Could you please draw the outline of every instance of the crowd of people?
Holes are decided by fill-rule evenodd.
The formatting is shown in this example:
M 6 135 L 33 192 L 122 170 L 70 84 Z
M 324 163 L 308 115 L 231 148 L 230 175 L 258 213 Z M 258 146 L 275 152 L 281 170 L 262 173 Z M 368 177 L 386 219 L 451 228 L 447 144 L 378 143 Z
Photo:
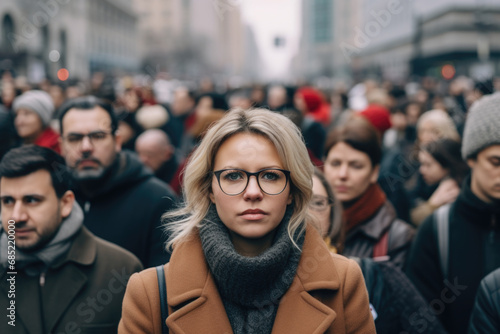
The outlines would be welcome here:
M 500 125 L 500 81 L 491 79 L 477 82 L 462 76 L 446 82 L 428 78 L 402 84 L 371 80 L 327 90 L 310 85 L 291 86 L 279 84 L 222 87 L 204 79 L 198 83 L 162 80 L 146 83 L 125 77 L 111 81 L 99 74 L 87 85 L 80 83 L 62 86 L 45 81 L 33 86 L 6 73 L 1 80 L 0 120 L 1 278 L 5 290 L 0 295 L 1 305 L 10 305 L 8 273 L 17 269 L 14 326 L 5 321 L 0 324 L 1 333 L 95 332 L 162 333 L 166 329 L 173 333 L 497 333 L 500 326 Z M 15 252 L 8 252 L 9 235 L 15 235 Z M 162 297 L 162 284 L 166 284 L 166 302 Z M 165 272 L 164 283 L 160 282 L 160 267 Z

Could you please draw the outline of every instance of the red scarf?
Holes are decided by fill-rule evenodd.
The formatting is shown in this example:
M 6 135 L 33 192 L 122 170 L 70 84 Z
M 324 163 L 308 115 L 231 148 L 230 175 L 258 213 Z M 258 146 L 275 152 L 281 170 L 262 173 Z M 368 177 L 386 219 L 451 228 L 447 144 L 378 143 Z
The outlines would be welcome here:
M 344 220 L 346 223 L 346 232 L 350 230 L 359 224 L 367 220 L 373 216 L 380 208 L 386 201 L 386 195 L 377 183 L 370 185 L 363 195 L 352 205 L 348 208 L 344 210 Z

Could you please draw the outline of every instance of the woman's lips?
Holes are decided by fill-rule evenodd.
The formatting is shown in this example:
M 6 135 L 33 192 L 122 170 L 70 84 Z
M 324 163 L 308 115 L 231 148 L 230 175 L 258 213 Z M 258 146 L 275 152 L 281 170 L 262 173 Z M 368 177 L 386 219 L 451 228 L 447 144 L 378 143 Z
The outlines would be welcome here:
M 336 192 L 340 192 L 341 193 L 346 192 L 350 189 L 346 186 L 336 186 L 335 188 Z
M 241 213 L 240 216 L 247 220 L 259 220 L 263 218 L 266 214 L 265 212 L 259 209 L 248 209 Z

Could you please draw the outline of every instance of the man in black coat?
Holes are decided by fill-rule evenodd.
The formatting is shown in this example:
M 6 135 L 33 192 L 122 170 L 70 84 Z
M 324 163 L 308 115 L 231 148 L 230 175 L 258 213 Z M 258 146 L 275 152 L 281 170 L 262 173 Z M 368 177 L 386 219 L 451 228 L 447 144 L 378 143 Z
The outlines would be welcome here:
M 438 237 L 439 231 L 437 224 L 443 225 L 435 215 L 428 217 L 421 226 L 415 239 L 407 263 L 407 274 L 430 304 L 446 328 L 451 333 L 466 333 L 477 289 L 483 277 L 500 266 L 500 92 L 478 100 L 470 109 L 465 126 L 462 150 L 462 155 L 471 168 L 471 175 L 465 180 L 457 200 L 452 204 L 447 218 L 448 226 L 446 236 L 448 248 L 442 247 L 443 239 Z
M 59 111 L 59 118 L 61 130 L 61 149 L 67 164 L 72 170 L 78 187 L 76 195 L 85 212 L 85 226 L 97 236 L 121 246 L 135 254 L 142 262 L 145 267 L 155 266 L 167 262 L 169 257 L 164 246 L 166 239 L 161 226 L 161 215 L 173 207 L 175 196 L 169 186 L 155 177 L 152 172 L 141 163 L 135 154 L 121 150 L 121 139 L 117 131 L 117 120 L 111 105 L 91 96 L 71 100 L 64 104 Z

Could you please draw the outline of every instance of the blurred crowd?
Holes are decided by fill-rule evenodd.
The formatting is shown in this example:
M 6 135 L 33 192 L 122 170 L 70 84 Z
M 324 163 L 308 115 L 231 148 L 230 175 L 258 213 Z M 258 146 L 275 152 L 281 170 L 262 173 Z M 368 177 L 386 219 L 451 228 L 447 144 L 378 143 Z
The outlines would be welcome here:
M 323 236 L 333 252 L 362 259 L 369 258 L 390 263 L 390 269 L 378 268 L 359 260 L 366 280 L 374 270 L 392 278 L 402 276 L 409 288 L 398 288 L 406 292 L 419 290 L 424 299 L 415 302 L 431 306 L 446 330 L 452 333 L 463 332 L 467 327 L 479 280 L 499 265 L 498 256 L 485 264 L 471 280 L 477 286 L 464 292 L 467 300 L 440 313 L 433 301 L 448 279 L 453 282 L 453 274 L 433 276 L 431 267 L 424 275 L 420 270 L 428 265 L 421 253 L 427 249 L 414 247 L 429 241 L 418 237 L 419 230 L 439 208 L 460 200 L 464 185 L 470 184 L 470 164 L 464 158 L 462 143 L 468 112 L 476 101 L 500 91 L 500 78 L 477 81 L 464 76 L 445 81 L 426 77 L 403 83 L 381 82 L 369 79 L 351 86 L 341 84 L 327 89 L 313 85 L 257 84 L 239 87 L 217 83 L 205 77 L 196 82 L 179 81 L 162 74 L 152 78 L 126 76 L 118 78 L 108 77 L 102 73 L 95 73 L 89 82 L 53 83 L 48 80 L 34 85 L 5 71 L 0 81 L 0 159 L 13 148 L 28 144 L 47 147 L 65 156 L 68 164 L 68 149 L 63 148 L 61 139 L 95 145 L 107 133 L 60 132 L 64 120 L 64 113 L 73 110 L 66 105 L 75 99 L 91 95 L 109 103 L 117 120 L 117 133 L 121 139 L 121 150 L 130 161 L 140 161 L 141 167 L 157 177 L 172 200 L 163 210 L 182 197 L 184 167 L 209 127 L 234 108 L 264 108 L 287 116 L 300 129 L 310 157 L 326 187 L 323 196 L 340 203 L 333 205 L 338 217 L 326 223 Z M 155 258 L 129 245 L 126 237 L 115 241 L 136 255 L 145 267 L 163 263 L 169 257 Z M 107 214 L 89 205 L 98 197 L 90 190 L 81 188 L 81 203 L 85 213 L 92 213 L 94 222 L 98 214 Z M 415 323 L 425 319 L 426 327 L 412 326 L 426 332 L 439 332 L 441 326 L 418 312 Z M 112 242 L 116 230 L 100 231 L 97 223 L 89 229 Z M 498 227 L 495 222 L 490 223 L 491 243 L 498 249 Z M 457 259 L 448 269 L 456 274 L 473 268 L 458 269 Z M 332 228 L 334 220 L 341 220 L 342 227 Z M 442 283 L 426 285 L 430 277 Z M 330 202 L 317 203 L 318 211 Z M 119 204 L 107 203 L 106 209 Z M 151 190 L 143 190 L 144 197 Z M 450 244 L 456 242 L 452 234 Z M 368 288 L 372 305 L 372 291 Z M 85 117 L 77 122 L 84 123 Z M 408 281 L 404 270 L 412 282 Z

